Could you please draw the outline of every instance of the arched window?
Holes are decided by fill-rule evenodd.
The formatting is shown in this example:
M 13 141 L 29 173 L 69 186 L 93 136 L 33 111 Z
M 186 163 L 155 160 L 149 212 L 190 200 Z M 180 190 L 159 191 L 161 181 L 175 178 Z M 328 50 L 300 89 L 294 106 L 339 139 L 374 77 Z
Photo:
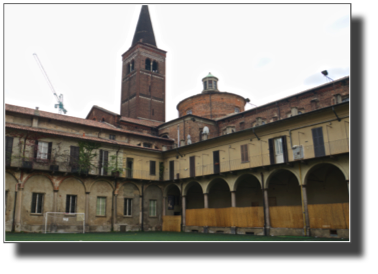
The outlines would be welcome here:
M 154 72 L 158 72 L 158 63 L 155 61 L 153 61 L 153 65 L 152 70 Z
M 151 70 L 151 61 L 148 57 L 145 61 L 145 69 L 149 71 Z
M 95 121 L 97 121 L 97 118 L 95 117 L 92 119 Z
M 130 72 L 134 71 L 134 60 L 132 60 L 130 64 Z

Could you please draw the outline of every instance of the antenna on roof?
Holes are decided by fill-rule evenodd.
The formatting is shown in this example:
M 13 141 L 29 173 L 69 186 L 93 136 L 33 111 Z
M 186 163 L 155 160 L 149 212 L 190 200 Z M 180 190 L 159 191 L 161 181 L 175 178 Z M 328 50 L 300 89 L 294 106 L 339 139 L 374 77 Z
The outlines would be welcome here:
M 55 91 L 53 86 L 47 75 L 36 53 L 33 54 L 33 55 L 43 74 L 51 90 L 55 96 L 57 100 L 57 104 L 54 105 L 54 107 L 59 109 L 59 114 L 63 114 L 62 113 L 66 114 L 67 112 L 63 105 L 63 95 L 61 94 L 58 96 Z
M 329 71 L 325 70 L 321 72 L 328 80 L 333 81 L 333 78 L 332 80 L 329 76 L 328 78 L 328 72 Z

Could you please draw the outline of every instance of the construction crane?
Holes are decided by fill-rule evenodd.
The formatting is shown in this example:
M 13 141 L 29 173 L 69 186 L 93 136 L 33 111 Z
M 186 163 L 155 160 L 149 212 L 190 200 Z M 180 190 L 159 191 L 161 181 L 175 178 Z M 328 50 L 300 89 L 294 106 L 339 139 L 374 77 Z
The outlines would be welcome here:
M 43 74 L 51 90 L 55 96 L 57 100 L 57 104 L 54 105 L 55 108 L 58 108 L 60 114 L 64 113 L 65 115 L 67 112 L 68 111 L 64 108 L 63 103 L 63 95 L 61 94 L 58 96 L 55 90 L 44 69 L 36 53 L 33 54 L 33 55 Z

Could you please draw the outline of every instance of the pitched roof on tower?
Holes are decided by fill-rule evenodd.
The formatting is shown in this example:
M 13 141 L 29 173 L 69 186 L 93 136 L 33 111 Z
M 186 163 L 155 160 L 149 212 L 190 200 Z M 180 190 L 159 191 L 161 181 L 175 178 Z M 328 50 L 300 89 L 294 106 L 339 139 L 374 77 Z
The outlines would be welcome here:
M 149 12 L 149 10 L 147 5 L 142 5 L 142 7 L 138 21 L 136 29 L 132 43 L 132 47 L 139 42 L 146 43 L 154 46 L 157 47 L 150 17 Z

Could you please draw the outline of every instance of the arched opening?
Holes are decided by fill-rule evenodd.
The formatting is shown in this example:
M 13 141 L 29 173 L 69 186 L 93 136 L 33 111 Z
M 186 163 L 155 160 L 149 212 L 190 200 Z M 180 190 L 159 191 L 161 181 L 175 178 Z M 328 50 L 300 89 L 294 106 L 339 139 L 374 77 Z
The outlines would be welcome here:
M 158 63 L 155 61 L 153 61 L 153 65 L 152 70 L 154 72 L 158 72 Z
M 161 189 L 155 185 L 151 185 L 147 187 L 144 193 L 143 208 L 144 208 L 143 213 L 143 226 L 145 231 L 151 230 L 154 231 L 161 231 L 162 227 L 162 197 L 163 197 Z
M 313 166 L 308 172 L 305 179 L 308 205 L 308 209 L 310 228 L 331 230 L 331 234 L 337 234 L 337 229 L 349 229 L 349 199 L 348 186 L 343 173 L 337 166 L 326 163 Z
M 130 64 L 130 72 L 134 71 L 134 60 L 132 60 Z
M 202 188 L 198 182 L 193 182 L 187 187 L 186 200 L 186 209 L 193 209 L 204 208 L 204 200 Z
M 210 184 L 208 188 L 209 190 L 208 198 L 209 202 L 209 208 L 224 208 L 231 207 L 231 194 L 229 186 L 228 186 L 227 182 L 220 178 L 215 178 Z
M 145 61 L 145 69 L 149 71 L 151 70 L 151 61 L 148 57 Z
M 120 188 L 118 192 L 117 199 L 117 209 L 116 222 L 119 226 L 119 231 L 134 231 L 140 229 L 140 192 L 138 188 L 135 184 L 131 183 L 124 183 Z
M 12 231 L 13 229 L 13 217 L 15 208 L 14 208 L 16 196 L 16 186 L 18 182 L 14 176 L 7 172 L 5 178 L 6 179 L 5 184 L 5 225 L 6 231 Z
M 108 232 L 111 231 L 112 202 L 113 191 L 113 187 L 106 181 L 97 181 L 91 188 L 89 197 L 88 216 L 86 216 L 89 226 L 89 231 L 101 232 L 106 231 Z
M 181 215 L 181 206 L 180 191 L 178 187 L 176 185 L 172 184 L 173 185 L 168 186 L 166 199 L 165 204 L 165 215 L 169 216 L 176 215 Z
M 260 183 L 256 177 L 250 174 L 244 174 L 237 179 L 235 187 L 236 191 L 235 193 L 236 203 L 236 207 L 263 207 L 263 194 Z
M 290 171 L 283 169 L 279 169 L 267 178 L 268 188 L 268 199 L 271 227 L 276 228 L 303 228 L 303 218 L 301 194 L 301 189 L 297 177 Z

